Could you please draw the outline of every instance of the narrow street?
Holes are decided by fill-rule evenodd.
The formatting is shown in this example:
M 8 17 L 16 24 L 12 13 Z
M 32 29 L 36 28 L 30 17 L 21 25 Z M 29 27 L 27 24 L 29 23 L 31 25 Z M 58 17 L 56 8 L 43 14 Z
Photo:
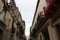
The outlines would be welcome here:
M 28 14 L 25 15 L 25 17 L 28 16 L 26 19 L 28 19 L 28 20 L 24 20 L 22 15 L 23 13 L 22 13 L 23 11 L 21 12 L 19 8 L 20 6 L 18 7 L 16 3 L 17 1 L 14 0 L 0 0 L 0 40 L 60 40 L 60 0 L 37 0 L 36 4 L 33 5 L 36 5 L 36 8 L 34 9 L 35 10 L 34 13 L 31 15 L 30 14 L 28 15 Z M 32 16 L 31 19 L 29 18 L 28 17 Z M 30 5 L 29 3 L 27 6 Z M 29 13 L 30 10 L 27 13 Z M 28 8 L 25 9 L 27 10 Z M 34 16 L 32 16 L 33 14 Z M 28 24 L 27 21 L 28 21 Z M 28 29 L 28 28 L 30 28 Z M 26 33 L 26 32 L 28 32 Z M 29 34 L 29 33 L 31 33 Z M 18 1 L 19 1 L 19 0 Z M 8 2 L 9 1 L 9 2 Z M 32 4 L 31 4 L 32 5 Z M 32 11 L 31 11 L 32 12 Z M 30 15 L 30 16 L 29 15 Z M 33 18 L 33 19 L 32 19 Z M 32 23 L 32 24 L 31 24 Z M 31 25 L 30 24 L 31 24 Z M 30 27 L 29 27 L 30 26 Z M 28 35 L 28 36 L 27 36 Z

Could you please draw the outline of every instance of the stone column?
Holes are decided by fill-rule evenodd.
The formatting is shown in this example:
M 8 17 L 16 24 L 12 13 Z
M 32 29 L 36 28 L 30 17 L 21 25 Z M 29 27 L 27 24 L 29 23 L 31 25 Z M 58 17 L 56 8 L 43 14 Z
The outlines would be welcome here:
M 38 33 L 36 38 L 38 39 L 35 40 L 40 40 L 40 33 Z
M 12 39 L 12 40 L 16 40 L 16 33 L 14 33 Z
M 50 24 L 48 27 L 48 29 L 50 40 L 58 40 L 58 37 L 56 28 L 54 27 Z
M 44 40 L 44 37 L 42 33 L 40 33 L 40 40 Z
M 9 30 L 7 28 L 5 31 L 4 29 L 2 40 L 10 40 L 10 36 L 11 34 Z

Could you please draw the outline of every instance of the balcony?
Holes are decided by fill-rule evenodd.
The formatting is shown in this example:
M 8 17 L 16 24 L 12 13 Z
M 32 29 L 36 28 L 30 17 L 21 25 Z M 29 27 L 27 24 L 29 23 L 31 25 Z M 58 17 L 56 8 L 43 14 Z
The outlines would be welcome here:
M 46 0 L 47 4 L 47 7 L 43 7 L 44 13 L 47 18 L 52 17 L 54 14 L 55 13 L 57 12 L 57 8 L 58 10 L 60 6 L 60 0 Z
M 17 25 L 21 34 L 24 34 L 24 30 L 21 22 L 20 22 L 18 23 L 17 24 Z

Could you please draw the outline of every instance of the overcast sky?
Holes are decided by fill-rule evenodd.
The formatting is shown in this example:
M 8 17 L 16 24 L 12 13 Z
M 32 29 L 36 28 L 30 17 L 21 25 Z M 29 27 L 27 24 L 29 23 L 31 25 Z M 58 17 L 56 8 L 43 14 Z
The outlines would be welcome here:
M 18 5 L 19 10 L 21 13 L 22 17 L 26 24 L 26 27 L 25 34 L 27 37 L 30 33 L 30 29 L 32 22 L 35 11 L 37 2 L 37 0 L 15 0 L 16 2 L 17 7 Z

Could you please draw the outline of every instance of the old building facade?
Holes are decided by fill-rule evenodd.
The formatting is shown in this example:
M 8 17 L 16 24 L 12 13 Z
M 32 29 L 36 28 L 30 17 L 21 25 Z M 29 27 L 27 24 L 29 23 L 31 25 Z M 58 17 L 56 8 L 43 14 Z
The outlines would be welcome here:
M 59 31 L 60 27 L 60 0 L 38 0 L 35 13 L 33 20 L 32 25 L 30 29 L 30 40 L 60 40 L 60 31 L 59 33 L 60 29 Z
M 16 7 L 15 0 L 10 0 L 9 4 L 8 1 L 9 0 L 0 0 L 0 40 L 26 40 L 25 31 L 25 22 L 22 18 L 21 14 L 18 9 L 18 7 Z

